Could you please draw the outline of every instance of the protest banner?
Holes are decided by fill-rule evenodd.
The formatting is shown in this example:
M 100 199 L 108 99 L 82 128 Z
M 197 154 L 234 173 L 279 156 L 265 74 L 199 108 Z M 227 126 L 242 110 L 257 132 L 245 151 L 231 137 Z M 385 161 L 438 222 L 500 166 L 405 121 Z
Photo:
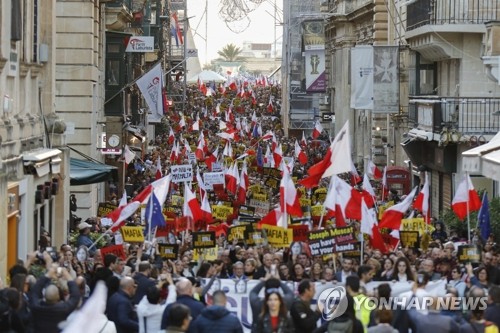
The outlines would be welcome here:
M 268 201 L 267 194 L 268 193 L 257 192 L 253 192 L 252 195 L 252 199 L 259 201 Z
M 167 259 L 176 260 L 178 255 L 178 244 L 158 244 L 159 254 L 162 258 Z
M 220 184 L 224 185 L 225 184 L 224 173 L 222 172 L 207 172 L 203 173 L 203 181 L 207 190 L 213 190 L 213 185 L 216 184 Z
M 233 207 L 229 207 L 225 205 L 215 205 L 211 207 L 212 209 L 212 215 L 214 219 L 225 220 L 223 221 L 227 220 L 228 216 L 232 215 L 233 213 Z
M 143 228 L 140 226 L 123 226 L 121 229 L 122 234 L 124 242 L 144 242 Z
M 232 243 L 235 240 L 239 241 L 243 241 L 247 239 L 246 235 L 247 227 L 246 225 L 239 225 L 237 226 L 231 226 L 229 229 L 227 237 L 228 242 Z
M 245 205 L 241 205 L 239 209 L 239 216 L 248 216 L 253 217 L 255 213 L 255 208 L 250 206 Z
M 311 206 L 311 216 L 314 217 L 321 217 L 321 215 L 325 215 L 326 214 L 326 210 L 324 210 L 324 206 L 322 205 L 316 204 L 318 205 Z
M 105 254 L 113 254 L 120 258 L 124 260 L 127 258 L 122 244 L 118 245 L 113 245 L 105 247 L 100 249 L 101 255 L 104 259 Z
M 401 246 L 404 248 L 419 248 L 420 246 L 420 241 L 419 232 L 417 231 L 400 231 L 400 238 Z
M 182 196 L 178 195 L 172 195 L 171 198 L 171 205 L 177 207 L 181 207 L 183 206 L 183 202 L 184 200 Z
M 355 250 L 354 244 L 349 246 L 346 244 L 358 242 L 357 241 L 354 234 L 354 227 L 344 227 L 346 228 L 327 229 L 310 231 L 307 236 L 312 256 L 330 254 L 336 252 L 352 251 Z M 347 246 L 340 246 L 345 245 Z
M 214 162 L 213 164 L 212 162 L 212 172 L 219 172 L 223 170 L 222 165 L 222 164 L 218 162 Z
M 193 251 L 193 260 L 195 261 L 199 261 L 200 259 L 206 261 L 213 261 L 217 259 L 218 257 L 218 246 L 214 246 L 216 247 L 209 248 L 197 249 Z
M 327 188 L 325 187 L 320 187 L 314 191 L 314 193 L 312 197 L 312 201 L 316 203 L 323 203 L 326 197 L 327 193 Z
M 263 224 L 262 227 L 262 232 L 264 233 L 265 237 L 270 245 L 277 247 L 289 247 L 293 239 L 293 230 L 275 226 L 267 225 Z
M 191 163 L 186 165 L 172 165 L 170 171 L 171 177 L 172 175 L 171 182 L 175 183 L 186 182 L 191 182 L 193 179 L 193 171 Z
M 250 206 L 255 208 L 255 215 L 262 217 L 268 214 L 270 208 L 270 204 L 268 201 L 264 201 L 255 199 L 251 199 L 249 204 Z
M 99 204 L 97 212 L 97 217 L 103 217 L 107 216 L 110 212 L 114 211 L 117 207 L 118 206 L 107 202 L 106 202 L 99 203 Z
M 458 249 L 457 258 L 460 263 L 480 263 L 481 259 L 481 252 L 478 246 L 474 245 L 462 245 L 457 247 L 459 248 Z
M 433 233 L 431 232 L 435 230 L 434 226 L 425 222 L 424 218 L 412 218 L 410 219 L 402 219 L 401 230 L 404 231 L 418 231 L 421 237 L 425 232 L 429 233 Z
M 242 283 L 238 280 L 226 279 L 216 279 L 208 291 L 205 299 L 208 305 L 211 305 L 213 293 L 218 290 L 222 290 L 226 295 L 227 299 L 226 307 L 230 312 L 235 314 L 242 324 L 244 333 L 251 333 L 253 315 L 250 306 L 249 294 L 260 281 L 258 280 L 247 280 Z M 380 282 L 369 282 L 364 286 L 368 293 L 373 294 L 375 289 L 382 283 L 388 283 L 391 288 L 391 296 L 396 297 L 408 294 L 408 301 L 411 297 L 412 283 L 408 282 L 392 282 L 382 281 Z M 315 294 L 311 302 L 311 309 L 314 311 L 319 298 L 323 291 L 329 288 L 345 286 L 341 283 L 325 282 L 327 283 L 315 282 Z M 444 296 L 446 293 L 446 287 L 447 281 L 443 280 L 429 282 L 425 288 L 426 292 L 433 296 Z M 289 289 L 296 295 L 298 292 L 298 286 L 299 282 L 288 281 L 284 281 Z M 209 279 L 202 279 L 202 288 L 208 284 Z M 264 288 L 262 288 L 259 297 L 264 299 Z
M 273 177 L 267 177 L 265 184 L 267 187 L 272 189 L 275 190 L 279 189 L 280 183 L 280 179 Z
M 211 231 L 212 232 L 193 232 L 192 234 L 193 244 L 193 248 L 198 249 L 207 248 L 211 248 L 216 246 L 216 241 L 215 232 Z
M 293 231 L 293 241 L 296 242 L 306 242 L 308 238 L 307 237 L 308 232 L 309 230 L 309 226 L 305 225 L 295 225 L 291 224 L 293 225 L 289 225 L 289 229 L 290 227 Z

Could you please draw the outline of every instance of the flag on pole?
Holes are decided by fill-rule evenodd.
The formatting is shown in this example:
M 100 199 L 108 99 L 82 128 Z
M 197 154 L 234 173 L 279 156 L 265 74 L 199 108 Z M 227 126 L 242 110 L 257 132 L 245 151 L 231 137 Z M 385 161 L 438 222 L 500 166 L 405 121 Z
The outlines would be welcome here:
M 379 168 L 374 164 L 372 160 L 369 160 L 368 163 L 368 172 L 367 172 L 370 177 L 374 179 L 381 179 L 383 175 Z
M 414 208 L 421 211 L 427 223 L 429 223 L 429 186 L 430 188 L 429 180 L 429 176 L 427 172 L 425 174 L 425 181 L 421 191 L 420 192 L 417 196 L 414 203 Z
M 323 128 L 319 120 L 318 119 L 315 123 L 315 126 L 312 133 L 312 137 L 313 139 L 317 139 L 323 131 Z
M 149 201 L 146 207 L 145 215 L 147 219 L 151 218 L 151 220 L 146 222 L 146 227 L 145 234 L 147 234 L 151 231 L 155 230 L 155 228 L 165 226 L 166 224 L 164 216 L 162 212 L 162 208 L 154 192 L 153 192 Z M 151 229 L 148 227 L 151 226 Z
M 473 185 L 469 175 L 465 174 L 464 178 L 458 187 L 452 202 L 451 208 L 454 211 L 458 218 L 463 220 L 470 212 L 477 211 L 481 208 L 481 201 Z
M 416 186 L 411 192 L 404 200 L 397 204 L 391 207 L 384 211 L 383 215 L 379 224 L 380 229 L 381 228 L 400 229 L 401 221 L 413 202 L 413 201 L 417 188 Z
M 155 179 L 158 180 L 163 177 L 161 161 L 159 156 L 158 155 L 156 167 Z
M 147 104 L 153 115 L 157 115 L 159 117 L 163 117 L 164 114 L 163 109 L 163 100 L 162 93 L 163 81 L 162 76 L 163 76 L 161 64 L 159 63 L 151 69 L 145 74 L 136 81 L 137 85 Z
M 124 156 L 125 162 L 127 165 L 131 163 L 136 157 L 135 153 L 130 149 L 128 145 L 125 145 L 124 152 Z
M 489 204 L 486 190 L 483 195 L 481 207 L 478 214 L 478 226 L 480 230 L 482 239 L 485 241 L 488 239 L 491 233 L 491 227 L 489 209 Z

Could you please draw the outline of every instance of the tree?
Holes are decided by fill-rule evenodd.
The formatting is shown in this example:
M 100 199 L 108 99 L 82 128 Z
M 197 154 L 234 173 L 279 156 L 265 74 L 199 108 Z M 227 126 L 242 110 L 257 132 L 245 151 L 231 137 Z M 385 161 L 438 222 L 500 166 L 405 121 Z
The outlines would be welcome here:
M 218 55 L 224 60 L 228 62 L 232 62 L 242 60 L 244 59 L 239 55 L 242 53 L 242 49 L 238 47 L 231 43 L 232 44 L 228 44 L 218 51 Z

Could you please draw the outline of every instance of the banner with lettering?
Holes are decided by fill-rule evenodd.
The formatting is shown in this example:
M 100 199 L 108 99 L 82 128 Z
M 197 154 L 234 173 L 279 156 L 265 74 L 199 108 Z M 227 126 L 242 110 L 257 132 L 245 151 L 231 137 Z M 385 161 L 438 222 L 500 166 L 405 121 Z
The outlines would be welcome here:
M 203 181 L 207 190 L 213 190 L 213 185 L 216 184 L 220 184 L 224 185 L 225 184 L 224 173 L 222 172 L 207 172 L 203 173 Z
M 212 248 L 216 246 L 216 239 L 215 232 L 211 231 L 209 232 L 193 232 L 192 235 L 193 248 L 195 249 Z
M 121 228 L 122 235 L 125 242 L 144 242 L 143 228 L 140 226 L 125 226 Z
M 193 179 L 193 171 L 191 163 L 186 165 L 172 165 L 170 171 L 171 169 L 171 173 L 172 177 L 171 182 L 175 183 L 186 182 L 191 182 Z
M 218 290 L 222 290 L 226 294 L 227 300 L 226 306 L 228 310 L 239 318 L 245 333 L 250 333 L 251 331 L 253 317 L 249 299 L 249 294 L 260 281 L 258 280 L 243 280 L 221 279 L 215 279 L 207 293 L 206 298 L 207 305 L 212 303 L 212 294 Z M 381 282 L 370 282 L 365 285 L 366 290 L 371 294 L 381 283 L 388 283 L 391 288 L 391 296 L 397 296 L 407 292 L 411 292 L 412 282 L 391 282 L 383 281 Z M 445 296 L 447 280 L 439 280 L 437 281 L 431 281 L 426 285 L 425 289 L 431 296 Z M 311 309 L 315 310 L 317 302 L 321 293 L 327 289 L 344 285 L 340 283 L 326 282 L 327 283 L 315 282 L 315 294 L 311 302 Z M 287 281 L 285 285 L 297 296 L 298 282 Z M 262 288 L 259 294 L 259 298 L 264 299 L 264 288 Z M 208 283 L 209 279 L 202 279 L 202 287 Z
M 478 246 L 474 245 L 462 245 L 457 247 L 459 248 L 458 249 L 457 258 L 460 263 L 480 263 L 481 259 L 481 252 Z
M 420 241 L 419 232 L 417 231 L 400 231 L 400 238 L 401 246 L 404 248 L 419 248 L 420 246 Z
M 309 230 L 309 226 L 307 225 L 289 225 L 289 229 L 290 227 L 293 231 L 293 241 L 296 242 L 306 242 L 308 238 L 307 237 L 308 232 Z
M 100 249 L 101 256 L 104 258 L 105 255 L 108 254 L 113 254 L 120 258 L 124 260 L 126 260 L 127 256 L 126 255 L 122 244 L 118 245 L 113 245 L 105 247 Z
M 353 243 L 357 242 L 354 233 L 354 227 L 346 227 L 342 228 L 317 230 L 308 233 L 308 241 L 312 256 L 322 255 L 340 252 L 351 251 L 355 250 L 355 246 Z
M 218 256 L 218 246 L 215 247 L 211 248 L 209 248 L 197 249 L 193 251 L 193 260 L 195 261 L 199 261 L 200 259 L 206 261 L 212 261 L 217 260 Z
M 247 226 L 245 225 L 238 225 L 236 226 L 231 226 L 228 233 L 227 238 L 228 242 L 232 243 L 234 240 L 241 241 L 245 241 L 247 237 L 246 238 Z
M 229 216 L 233 214 L 233 207 L 231 207 L 224 205 L 215 205 L 211 207 L 212 209 L 212 216 L 216 219 L 223 220 L 225 221 L 228 217 Z
M 99 203 L 99 204 L 97 212 L 97 217 L 103 217 L 107 216 L 110 212 L 114 211 L 117 207 L 116 205 L 106 202 L 101 202 L 103 203 Z
M 290 245 L 293 240 L 293 229 L 287 229 L 280 227 L 268 225 L 262 225 L 262 231 L 269 244 L 275 247 L 286 247 L 290 246 Z
M 178 244 L 158 244 L 159 251 L 159 255 L 163 258 L 166 259 L 176 260 L 178 255 Z

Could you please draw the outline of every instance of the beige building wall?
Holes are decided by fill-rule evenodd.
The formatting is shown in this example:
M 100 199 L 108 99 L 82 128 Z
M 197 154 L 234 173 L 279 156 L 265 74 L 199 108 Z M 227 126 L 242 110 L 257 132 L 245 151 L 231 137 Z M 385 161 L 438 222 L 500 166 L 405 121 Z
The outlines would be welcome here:
M 56 45 L 55 102 L 55 109 L 59 117 L 67 123 L 69 130 L 66 136 L 68 146 L 72 148 L 71 158 L 86 159 L 75 151 L 79 152 L 99 161 L 105 161 L 97 147 L 98 136 L 105 130 L 99 123 L 104 122 L 103 108 L 104 102 L 104 64 L 103 60 L 104 48 L 104 10 L 98 0 L 88 1 L 61 1 L 57 1 Z M 102 199 L 104 191 L 104 184 L 91 184 L 93 185 L 72 186 L 69 191 L 77 196 L 78 210 L 75 214 L 84 220 L 88 217 L 95 215 L 98 204 Z

